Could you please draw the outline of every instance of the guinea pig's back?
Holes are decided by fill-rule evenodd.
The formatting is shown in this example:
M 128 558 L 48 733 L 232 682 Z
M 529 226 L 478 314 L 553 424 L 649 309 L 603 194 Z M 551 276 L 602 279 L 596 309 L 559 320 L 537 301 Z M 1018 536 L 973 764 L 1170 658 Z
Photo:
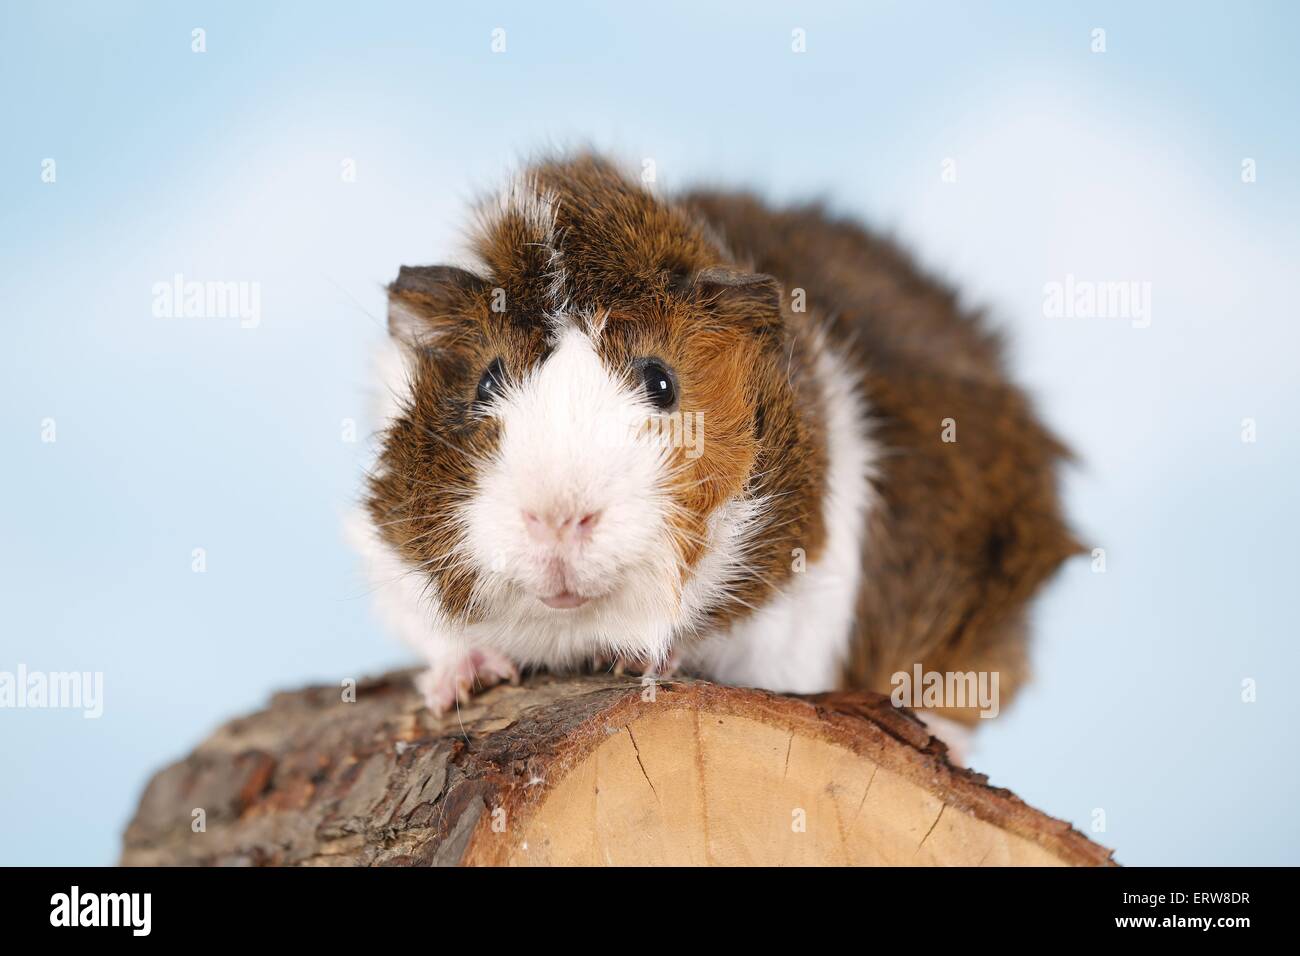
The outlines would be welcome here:
M 937 372 L 995 381 L 1003 375 L 1000 338 L 985 327 L 978 313 L 963 312 L 952 289 L 923 273 L 908 255 L 889 239 L 874 235 L 853 220 L 829 215 L 821 205 L 810 204 L 775 210 L 746 193 L 700 192 L 685 196 L 685 203 L 706 221 L 732 254 L 758 271 L 780 278 L 788 295 L 802 288 L 808 309 L 830 323 L 831 333 L 851 338 L 877 363 L 893 361 L 930 367 Z
M 803 288 L 807 311 L 789 316 L 825 329 L 842 354 L 857 365 L 880 458 L 874 480 L 876 498 L 863 547 L 863 578 L 853 656 L 845 684 L 888 692 L 890 675 L 919 663 L 933 671 L 998 670 L 1005 701 L 1028 674 L 1023 606 L 1066 557 L 1081 550 L 1064 522 L 1057 490 L 1057 467 L 1069 452 L 1038 419 L 1027 396 L 1006 377 L 1000 338 L 977 311 L 963 309 L 952 289 L 925 274 L 899 247 L 849 220 L 833 217 L 816 205 L 773 210 L 750 195 L 703 192 L 685 200 L 739 260 L 782 281 L 788 295 Z

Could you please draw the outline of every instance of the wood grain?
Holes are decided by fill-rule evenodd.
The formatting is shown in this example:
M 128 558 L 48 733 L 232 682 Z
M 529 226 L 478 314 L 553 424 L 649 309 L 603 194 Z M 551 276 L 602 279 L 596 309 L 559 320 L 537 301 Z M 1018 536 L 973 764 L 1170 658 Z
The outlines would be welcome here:
M 122 863 L 139 865 L 1110 865 L 1110 851 L 947 760 L 944 749 L 916 718 L 877 695 L 853 692 L 802 698 L 690 681 L 643 684 L 637 678 L 533 676 L 520 687 L 498 687 L 442 720 L 432 717 L 410 685 L 409 672 L 360 683 L 353 702 L 345 702 L 340 688 L 318 687 L 277 695 L 266 710 L 232 721 L 150 781 L 125 836 Z M 202 810 L 204 828 L 196 831 L 196 810 Z

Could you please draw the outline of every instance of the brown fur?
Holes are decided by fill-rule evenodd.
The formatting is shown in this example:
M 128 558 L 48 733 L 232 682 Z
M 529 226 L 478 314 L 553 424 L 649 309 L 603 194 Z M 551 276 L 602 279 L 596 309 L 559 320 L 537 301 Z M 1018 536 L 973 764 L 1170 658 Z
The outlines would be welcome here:
M 1028 675 L 1024 604 L 1067 557 L 1081 550 L 1063 522 L 1056 486 L 1056 466 L 1068 453 L 1035 417 L 1027 397 L 1006 378 L 1000 342 L 977 313 L 962 311 L 953 292 L 922 273 L 893 245 L 813 206 L 777 212 L 748 196 L 698 194 L 687 198 L 690 206 L 724 236 L 733 250 L 761 270 L 807 292 L 809 312 L 788 317 L 801 323 L 825 323 L 836 347 L 856 357 L 877 443 L 882 446 L 877 506 L 871 513 L 864 548 L 864 583 L 859 596 L 857 636 L 845 683 L 888 693 L 890 675 L 918 663 L 932 671 L 997 670 L 1004 703 Z M 942 421 L 955 420 L 957 441 L 942 442 Z M 969 721 L 973 713 L 949 714 Z
M 722 624 L 767 601 L 791 574 L 791 551 L 800 547 L 815 562 L 826 540 L 821 507 L 826 478 L 826 435 L 814 361 L 822 337 L 858 369 L 875 439 L 885 451 L 863 552 L 864 574 L 853 654 L 844 682 L 888 692 L 890 674 L 919 662 L 928 670 L 998 669 L 1005 700 L 1026 673 L 1023 604 L 1076 546 L 1062 522 L 1053 473 L 1065 450 L 1035 419 L 1024 395 L 1004 378 L 1000 344 L 976 315 L 960 310 L 952 293 L 918 272 L 896 248 L 813 207 L 777 212 L 744 195 L 696 194 L 679 203 L 661 202 L 594 157 L 582 156 L 533 166 L 531 177 L 554 217 L 553 227 L 521 213 L 486 214 L 474 249 L 487 274 L 440 268 L 404 271 L 389 291 L 394 305 L 415 317 L 414 328 L 394 326 L 415 350 L 414 397 L 387 437 L 368 503 L 376 524 L 407 561 L 427 568 L 449 610 L 472 618 L 473 571 L 458 561 L 454 508 L 472 488 L 476 459 L 493 453 L 494 425 L 474 414 L 470 404 L 482 369 L 499 356 L 512 376 L 545 359 L 549 327 L 559 311 L 602 327 L 597 348 L 610 368 L 628 368 L 639 357 L 661 357 L 678 372 L 683 410 L 705 412 L 705 454 L 675 461 L 676 545 L 685 576 L 699 559 L 708 516 L 723 502 L 742 493 L 769 495 L 772 512 L 750 575 L 736 595 L 711 610 L 708 625 Z M 793 314 L 781 286 L 807 290 L 809 311 Z M 958 442 L 939 440 L 945 417 L 957 420 Z M 493 289 L 505 290 L 506 312 L 492 312 Z

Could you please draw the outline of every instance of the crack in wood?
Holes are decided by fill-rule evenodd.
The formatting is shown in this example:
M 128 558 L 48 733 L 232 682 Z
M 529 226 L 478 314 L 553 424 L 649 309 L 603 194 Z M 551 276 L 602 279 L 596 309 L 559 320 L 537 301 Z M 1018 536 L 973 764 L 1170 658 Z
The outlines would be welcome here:
M 702 742 L 700 723 L 700 711 L 696 709 L 692 711 L 694 736 L 694 757 L 697 779 L 697 790 L 701 808 L 700 821 L 705 861 L 708 866 L 713 864 L 710 843 L 709 816 L 704 761 L 704 750 Z
M 943 803 L 935 819 L 918 845 L 916 849 L 915 853 L 919 853 L 922 848 L 937 826 L 949 804 Z
M 625 725 L 624 729 L 626 730 L 633 747 L 635 756 L 637 763 L 641 770 L 642 774 L 650 788 L 656 799 L 662 807 L 662 801 L 647 771 L 641 756 L 639 748 L 629 725 Z
M 867 784 L 854 816 L 850 824 L 850 828 L 855 825 L 860 816 L 877 774 L 881 768 L 877 765 L 873 770 Z

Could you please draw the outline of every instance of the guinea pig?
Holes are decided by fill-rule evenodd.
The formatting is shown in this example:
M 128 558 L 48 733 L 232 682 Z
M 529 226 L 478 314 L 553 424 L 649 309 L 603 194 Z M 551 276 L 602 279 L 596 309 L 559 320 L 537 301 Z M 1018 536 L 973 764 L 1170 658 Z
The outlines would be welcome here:
M 999 337 L 947 288 L 925 275 L 894 245 L 814 205 L 776 211 L 750 195 L 710 191 L 665 198 L 593 154 L 536 161 L 476 212 L 467 257 L 459 266 L 402 267 L 387 292 L 391 351 L 384 375 L 388 406 L 365 496 L 365 547 L 381 612 L 429 666 L 417 682 L 429 707 L 440 713 L 482 687 L 517 679 L 521 669 L 625 665 L 659 676 L 677 669 L 719 682 L 799 693 L 864 688 L 891 694 L 902 675 L 995 674 L 1003 703 L 1027 677 L 1026 603 L 1063 560 L 1080 549 L 1063 521 L 1055 473 L 1068 451 L 1036 418 L 1024 393 L 1007 380 Z M 939 697 L 914 703 L 961 724 L 976 722 L 976 703 Z

